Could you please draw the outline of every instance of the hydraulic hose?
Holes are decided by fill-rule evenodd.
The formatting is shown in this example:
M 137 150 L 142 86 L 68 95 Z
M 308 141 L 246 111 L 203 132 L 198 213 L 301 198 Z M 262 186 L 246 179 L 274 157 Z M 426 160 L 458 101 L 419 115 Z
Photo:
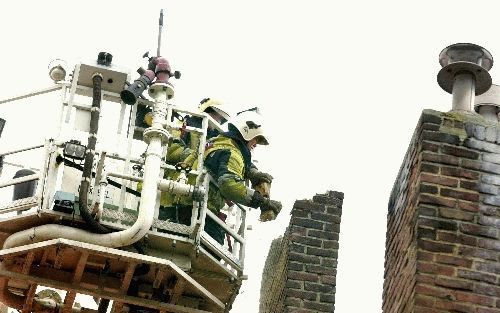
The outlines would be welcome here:
M 101 98 L 101 88 L 102 76 L 97 73 L 92 76 L 93 86 L 93 94 L 91 110 L 90 128 L 89 133 L 88 142 L 82 174 L 81 183 L 79 193 L 79 202 L 80 214 L 83 219 L 90 227 L 91 231 L 104 234 L 110 232 L 110 230 L 103 226 L 93 218 L 89 211 L 88 204 L 88 192 L 92 176 L 92 169 L 93 165 L 99 125 Z

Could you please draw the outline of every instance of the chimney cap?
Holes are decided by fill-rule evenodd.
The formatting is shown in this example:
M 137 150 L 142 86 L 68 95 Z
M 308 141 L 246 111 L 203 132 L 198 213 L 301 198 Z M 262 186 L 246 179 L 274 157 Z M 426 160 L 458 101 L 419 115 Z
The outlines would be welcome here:
M 497 107 L 497 111 L 500 110 L 500 86 L 495 84 L 492 84 L 490 88 L 486 92 L 479 96 L 475 97 L 474 110 L 479 113 L 479 107 L 488 105 Z
M 475 80 L 475 94 L 479 95 L 487 91 L 490 87 L 492 83 L 491 77 L 488 72 L 493 65 L 493 58 L 490 52 L 484 48 L 478 45 L 469 43 L 457 43 L 444 48 L 439 55 L 439 62 L 443 68 L 439 71 L 437 79 L 438 83 L 442 89 L 449 93 L 452 93 L 454 78 L 457 74 L 468 73 L 474 76 Z

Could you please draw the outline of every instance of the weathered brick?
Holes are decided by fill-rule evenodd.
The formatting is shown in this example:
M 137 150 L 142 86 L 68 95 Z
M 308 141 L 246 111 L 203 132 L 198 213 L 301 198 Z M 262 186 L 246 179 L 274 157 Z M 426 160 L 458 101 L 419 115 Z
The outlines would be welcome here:
M 321 204 L 315 203 L 310 200 L 296 200 L 293 206 L 295 208 L 312 211 L 323 212 L 325 211 L 325 206 Z
M 467 257 L 481 258 L 487 260 L 497 260 L 498 258 L 498 253 L 493 251 L 482 249 L 475 247 L 460 246 L 458 249 L 458 254 Z
M 436 154 L 428 152 L 423 152 L 422 155 L 422 160 L 425 161 L 435 163 L 453 165 L 457 166 L 458 165 L 460 160 L 458 157 L 447 155 Z
M 291 225 L 289 226 L 290 234 L 295 235 L 299 235 L 306 236 L 307 234 L 307 228 L 295 225 Z
M 499 185 L 500 185 L 500 177 L 499 175 L 483 174 L 481 177 L 481 181 L 488 184 Z
M 317 256 L 322 256 L 335 258 L 338 256 L 338 252 L 336 250 L 319 248 L 311 247 L 307 247 L 306 252 L 307 250 L 307 254 Z
M 325 249 L 339 249 L 339 245 L 338 241 L 330 240 L 323 240 L 323 246 L 321 246 Z
M 475 284 L 473 291 L 480 294 L 492 296 L 496 297 L 500 297 L 500 287 L 495 286 L 487 284 Z
M 497 207 L 485 205 L 479 205 L 479 212 L 486 215 L 491 216 L 497 215 L 497 212 L 500 212 L 500 211 Z
M 450 300 L 454 300 L 454 291 L 450 290 L 446 288 L 439 287 L 426 285 L 422 284 L 417 284 L 415 287 L 415 294 L 426 295 Z
M 426 239 L 435 240 L 436 238 L 436 230 L 434 229 L 422 228 L 418 228 L 417 234 L 417 238 L 422 239 Z
M 476 269 L 479 271 L 495 274 L 500 274 L 500 263 L 484 263 L 478 262 L 476 265 Z
M 292 242 L 289 246 L 289 248 L 291 252 L 304 253 L 305 251 L 305 246 L 299 244 L 293 243 Z
M 424 130 L 422 133 L 422 138 L 425 140 L 435 141 L 440 142 L 447 143 L 455 145 L 457 145 L 461 142 L 458 136 L 446 133 L 441 132 L 429 131 Z
M 318 221 L 334 223 L 340 223 L 341 221 L 340 217 L 330 214 L 315 212 L 311 212 L 311 218 Z
M 472 246 L 476 246 L 478 241 L 476 237 L 459 234 L 441 231 L 437 231 L 437 240 L 452 243 L 458 243 Z
M 494 304 L 494 300 L 492 297 L 488 297 L 471 293 L 456 291 L 456 299 L 459 301 L 473 303 L 485 306 L 491 306 Z
M 498 186 L 484 183 L 480 183 L 479 185 L 478 183 L 478 190 L 479 192 L 493 195 L 497 195 L 499 191 L 499 190 Z
M 500 228 L 500 218 L 489 216 L 480 216 L 478 222 L 479 224 L 483 225 L 497 227 L 495 228 Z
M 430 227 L 436 229 L 447 230 L 454 231 L 458 229 L 457 222 L 455 221 L 444 220 L 427 218 L 428 217 L 419 217 L 418 222 L 418 226 Z
M 440 125 L 442 122 L 442 118 L 439 116 L 432 114 L 431 113 L 424 110 L 422 113 L 421 118 L 421 122 L 424 123 L 428 123 Z
M 286 297 L 291 297 L 295 298 L 311 300 L 316 300 L 317 296 L 318 295 L 314 292 L 305 291 L 292 289 L 287 289 L 286 288 L 285 293 L 288 296 Z
M 496 127 L 487 127 L 485 137 L 486 141 L 491 142 L 495 142 L 497 137 L 497 131 Z
M 473 289 L 474 285 L 472 282 L 465 280 L 443 277 L 437 277 L 434 283 L 438 286 L 446 287 L 454 289 L 467 290 L 471 291 Z
M 342 204 L 342 200 L 336 197 L 331 197 L 327 195 L 317 194 L 314 196 L 313 197 L 313 202 L 320 204 L 333 205 L 337 206 L 341 206 Z
M 309 231 L 308 229 L 307 235 L 315 238 L 319 238 L 333 240 L 338 240 L 338 234 L 337 234 L 330 232 L 310 229 Z
M 434 261 L 434 256 L 435 254 L 433 253 L 420 250 L 418 251 L 417 252 L 417 259 L 421 261 L 425 261 L 432 262 Z
M 491 143 L 486 142 L 472 138 L 467 138 L 464 142 L 464 146 L 477 150 L 496 153 L 500 153 L 500 148 L 498 145 Z
M 443 208 L 439 208 L 439 216 L 446 218 L 452 219 L 456 220 L 471 221 L 475 218 L 473 213 L 452 209 L 441 207 Z
M 438 187 L 436 186 L 424 184 L 420 184 L 420 192 L 422 193 L 437 194 L 438 192 Z
M 311 273 L 322 274 L 331 275 L 334 273 L 334 269 L 332 267 L 316 265 L 306 265 L 306 270 Z
M 465 211 L 474 212 L 478 212 L 479 210 L 479 204 L 477 203 L 463 201 L 459 200 L 458 203 L 458 208 Z
M 336 268 L 337 266 L 337 260 L 335 259 L 326 258 L 322 258 L 320 263 L 323 267 L 324 266 L 332 268 Z
M 444 188 L 444 187 L 440 189 L 440 194 L 443 196 L 448 197 L 465 200 L 469 201 L 474 202 L 479 200 L 479 194 L 475 192 L 468 192 L 457 190 L 446 188 Z
M 484 308 L 478 307 L 476 313 L 500 313 L 500 309 L 490 308 Z
M 500 164 L 500 155 L 498 154 L 490 153 L 486 153 L 486 152 L 482 154 L 482 159 L 483 161 L 493 163 Z
M 304 303 L 304 307 L 310 309 L 315 310 L 315 312 L 333 312 L 334 308 L 334 305 L 331 303 L 325 303 L 311 302 L 305 301 Z
M 439 185 L 453 187 L 457 187 L 458 185 L 458 179 L 454 178 L 446 177 L 438 175 L 434 175 L 425 173 L 421 173 L 420 178 L 422 182 L 424 182 L 433 183 Z
M 304 285 L 303 281 L 294 280 L 290 279 L 287 279 L 285 285 L 287 288 L 298 289 L 300 290 L 303 289 Z
M 453 253 L 454 249 L 455 246 L 453 245 L 442 243 L 429 241 L 424 239 L 418 239 L 418 248 L 428 251 L 435 252 L 449 253 Z
M 499 240 L 495 240 L 487 239 L 480 238 L 479 240 L 478 238 L 478 247 L 493 250 L 500 251 L 500 242 Z
M 335 295 L 333 294 L 320 294 L 320 301 L 322 302 L 331 303 L 335 303 Z
M 441 174 L 446 176 L 450 176 L 469 179 L 473 180 L 477 180 L 479 177 L 479 173 L 475 171 L 454 167 L 443 166 L 442 168 L 441 166 Z
M 498 230 L 495 228 L 485 226 L 481 226 L 476 224 L 462 223 L 459 228 L 462 233 L 487 237 L 494 238 L 498 238 Z
M 478 191 L 478 183 L 475 181 L 464 180 L 460 180 L 459 188 L 466 189 L 470 191 Z
M 485 134 L 486 127 L 485 127 L 481 125 L 474 125 L 474 131 L 473 136 L 477 139 L 481 140 L 481 141 L 485 140 L 486 135 Z
M 294 297 L 289 296 L 285 298 L 284 303 L 286 306 L 299 307 L 302 305 L 303 300 L 298 298 L 294 298 Z
M 471 313 L 475 313 L 476 309 L 472 306 L 467 304 L 462 303 L 458 303 L 454 301 L 444 300 L 437 299 L 435 303 L 434 307 L 438 309 L 445 310 L 445 312 L 450 312 Z
M 292 217 L 307 218 L 310 216 L 310 211 L 301 209 L 294 208 L 291 212 Z
M 415 294 L 415 304 L 420 306 L 427 307 L 433 307 L 435 302 L 435 298 L 433 297 L 421 295 L 417 294 L 416 296 Z
M 429 263 L 425 262 L 417 261 L 417 270 L 422 272 L 423 273 L 435 274 L 439 275 L 452 276 L 455 274 L 455 268 L 450 266 L 434 264 L 435 263 Z
M 472 265 L 472 260 L 464 258 L 453 256 L 448 255 L 436 254 L 435 257 L 435 261 L 438 263 L 453 265 L 463 267 L 470 268 Z
M 322 293 L 328 293 L 333 291 L 333 287 L 330 285 L 324 285 L 322 284 L 305 282 L 305 290 L 310 291 L 312 291 Z
M 317 274 L 313 273 L 302 272 L 294 271 L 289 270 L 287 273 L 287 278 L 301 281 L 318 282 L 319 280 L 319 278 Z
M 435 204 L 437 205 L 446 206 L 452 208 L 456 206 L 457 201 L 456 199 L 442 198 L 444 197 L 435 196 L 427 194 L 420 194 L 419 197 L 421 203 Z
M 320 247 L 322 244 L 322 240 L 309 237 L 306 236 L 293 234 L 293 235 L 290 236 L 290 241 L 293 242 L 299 243 L 304 245 Z
M 309 229 L 313 228 L 315 229 L 322 230 L 324 226 L 324 223 L 310 219 L 294 217 L 292 217 L 291 222 L 292 225 L 296 225 L 304 227 Z
M 435 174 L 439 173 L 439 166 L 424 162 L 421 165 L 421 172 L 433 173 Z
M 323 230 L 329 232 L 333 232 L 340 233 L 340 224 L 336 223 L 324 223 L 324 227 Z
M 441 148 L 442 153 L 465 158 L 477 160 L 478 159 L 480 154 L 477 152 L 473 150 L 462 147 L 445 145 L 442 145 Z
M 299 262 L 297 262 L 289 261 L 287 264 L 287 268 L 290 270 L 299 271 L 303 271 L 305 265 L 303 263 Z
M 436 216 L 437 214 L 437 209 L 434 207 L 423 206 L 419 206 L 417 210 L 418 216 Z
M 322 275 L 320 278 L 320 282 L 324 284 L 328 284 L 335 285 L 336 281 L 336 277 L 332 275 Z
M 300 253 L 292 252 L 290 252 L 289 255 L 289 260 L 294 261 L 300 262 L 308 264 L 319 264 L 320 262 L 320 258 L 317 256 L 313 256 Z
M 480 163 L 481 167 L 480 168 L 481 170 L 489 173 L 500 174 L 500 164 L 498 164 L 487 162 L 482 162 Z
M 500 206 L 500 196 L 485 195 L 483 199 L 483 202 L 486 204 L 498 206 Z
M 494 284 L 497 280 L 495 275 L 474 271 L 461 269 L 457 269 L 457 276 L 461 278 L 490 283 Z
M 439 150 L 439 144 L 434 143 L 427 141 L 423 140 L 425 141 L 422 141 L 422 150 L 425 151 L 438 152 Z

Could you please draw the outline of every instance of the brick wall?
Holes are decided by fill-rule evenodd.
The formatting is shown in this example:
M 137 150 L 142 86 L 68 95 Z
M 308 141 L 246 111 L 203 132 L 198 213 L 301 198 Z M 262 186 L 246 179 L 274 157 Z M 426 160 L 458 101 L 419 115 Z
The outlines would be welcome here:
M 442 113 L 425 109 L 419 121 L 391 194 L 388 211 L 383 301 L 383 313 L 436 313 L 453 312 L 476 313 L 500 313 L 500 197 L 498 193 L 500 186 L 500 126 L 488 123 L 475 113 Z
M 316 194 L 312 200 L 297 200 L 292 208 L 290 225 L 283 236 L 272 242 L 263 273 L 261 289 L 260 313 L 305 312 L 334 312 L 337 262 L 343 193 L 332 191 L 323 194 Z

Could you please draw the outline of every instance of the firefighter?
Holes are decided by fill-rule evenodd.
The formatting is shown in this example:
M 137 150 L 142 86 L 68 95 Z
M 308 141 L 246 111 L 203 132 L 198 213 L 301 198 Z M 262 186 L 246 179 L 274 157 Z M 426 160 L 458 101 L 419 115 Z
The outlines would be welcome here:
M 217 217 L 227 201 L 235 202 L 249 207 L 260 208 L 262 213 L 271 212 L 274 217 L 280 212 L 282 205 L 279 201 L 272 200 L 251 188 L 247 187 L 244 182 L 248 178 L 254 186 L 262 182 L 272 183 L 272 176 L 256 169 L 251 162 L 251 151 L 258 145 L 268 145 L 268 140 L 264 133 L 262 125 L 262 117 L 256 111 L 246 111 L 237 116 L 229 122 L 228 131 L 210 139 L 207 144 L 204 156 L 204 164 L 214 180 L 210 187 L 207 206 Z M 192 200 L 185 197 L 176 197 L 172 204 L 162 208 L 164 212 L 163 216 L 169 219 L 175 214 L 173 221 L 184 224 L 190 224 L 192 208 Z M 205 231 L 223 246 L 225 232 L 218 224 L 207 217 L 205 223 Z M 193 167 L 196 168 L 196 160 Z
M 180 132 L 174 132 L 174 137 L 173 142 L 168 148 L 165 161 L 173 165 L 179 162 L 183 162 L 192 163 L 196 157 L 199 145 L 199 134 L 185 131 L 181 128 Z M 220 125 L 225 124 L 230 118 L 230 116 L 222 103 L 216 99 L 210 98 L 204 98 L 198 106 L 198 110 L 203 113 L 206 113 Z M 202 118 L 200 117 L 187 115 L 183 119 L 183 126 L 188 126 L 200 128 L 202 127 Z M 209 123 L 206 139 L 209 139 L 218 135 L 219 131 L 215 128 L 211 127 Z

